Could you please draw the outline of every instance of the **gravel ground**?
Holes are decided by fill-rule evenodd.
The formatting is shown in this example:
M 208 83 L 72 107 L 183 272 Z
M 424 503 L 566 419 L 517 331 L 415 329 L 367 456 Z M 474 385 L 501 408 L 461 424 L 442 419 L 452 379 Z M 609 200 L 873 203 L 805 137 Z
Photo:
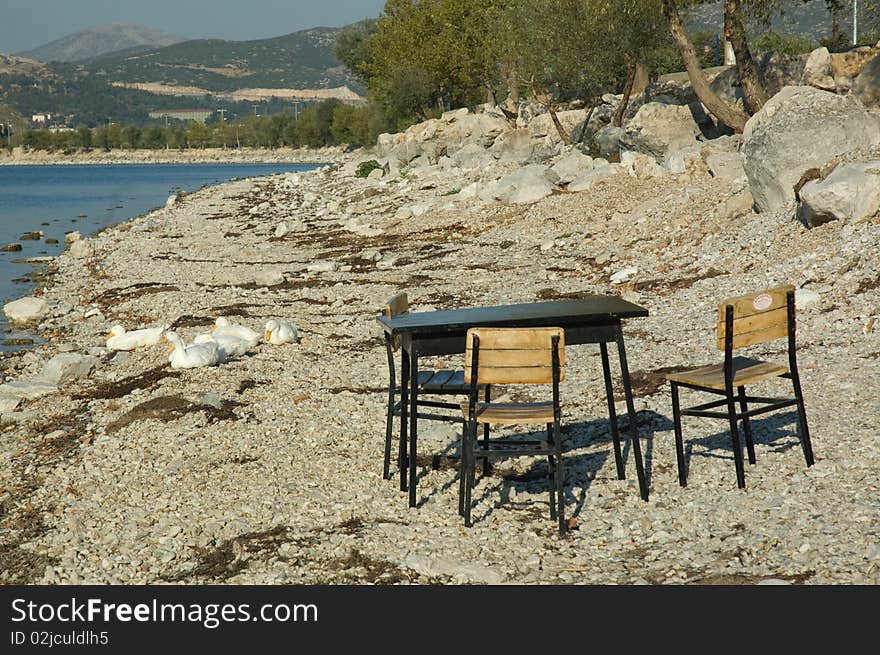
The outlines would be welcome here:
M 808 231 L 785 213 L 757 216 L 742 206 L 742 186 L 698 173 L 641 180 L 621 174 L 599 182 L 588 193 L 560 193 L 528 207 L 485 205 L 456 197 L 455 189 L 481 179 L 482 172 L 415 171 L 392 183 L 354 178 L 350 163 L 303 174 L 238 181 L 196 192 L 177 204 L 104 231 L 90 240 L 95 254 L 78 260 L 65 253 L 50 266 L 50 315 L 39 328 L 48 343 L 32 352 L 2 360 L 6 379 L 27 379 L 58 351 L 88 352 L 117 321 L 133 327 L 171 323 L 188 342 L 222 314 L 258 330 L 271 318 L 291 320 L 300 328 L 301 342 L 280 347 L 261 343 L 253 353 L 215 368 L 171 371 L 161 345 L 126 355 L 102 354 L 95 373 L 3 416 L 0 547 L 0 581 L 34 583 L 307 583 L 749 584 L 769 581 L 812 584 L 874 584 L 880 581 L 877 419 L 880 411 L 880 315 L 879 220 L 829 224 Z M 421 423 L 420 507 L 410 509 L 396 482 L 381 479 L 387 365 L 376 315 L 387 296 L 406 288 L 415 311 L 619 292 L 647 308 L 651 317 L 624 323 L 651 494 L 646 504 L 639 497 L 631 451 L 626 442 L 628 480 L 616 479 L 597 347 L 571 347 L 563 387 L 567 511 L 578 522 L 567 538 L 560 538 L 549 516 L 543 463 L 525 458 L 500 464 L 475 487 L 475 525 L 467 530 L 457 514 L 457 470 L 435 454 L 456 453 L 458 429 L 447 424 Z M 795 413 L 783 411 L 753 420 L 758 463 L 746 469 L 747 490 L 738 490 L 725 422 L 685 418 L 689 487 L 678 486 L 666 368 L 715 362 L 716 306 L 725 298 L 788 282 L 819 294 L 799 309 L 799 360 L 817 464 L 807 470 L 797 437 Z M 399 207 L 422 199 L 433 204 L 419 218 L 400 218 Z M 639 270 L 629 281 L 613 285 L 611 275 L 630 266 Z M 758 347 L 765 356 L 784 359 L 783 343 Z M 765 383 L 761 391 L 786 390 L 782 381 Z M 461 365 L 453 356 L 435 365 Z

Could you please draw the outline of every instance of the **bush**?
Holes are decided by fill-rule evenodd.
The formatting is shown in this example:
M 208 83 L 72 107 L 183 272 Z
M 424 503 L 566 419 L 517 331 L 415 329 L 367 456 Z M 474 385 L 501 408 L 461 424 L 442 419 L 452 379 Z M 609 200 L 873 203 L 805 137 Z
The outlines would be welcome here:
M 356 177 L 360 178 L 364 178 L 368 177 L 373 170 L 380 169 L 382 168 L 378 161 L 374 160 L 369 160 L 360 163 L 356 170 Z
M 807 38 L 795 35 L 783 35 L 771 30 L 765 32 L 755 39 L 752 45 L 755 51 L 774 51 L 782 54 L 791 55 L 796 55 L 808 53 L 817 48 L 819 44 Z

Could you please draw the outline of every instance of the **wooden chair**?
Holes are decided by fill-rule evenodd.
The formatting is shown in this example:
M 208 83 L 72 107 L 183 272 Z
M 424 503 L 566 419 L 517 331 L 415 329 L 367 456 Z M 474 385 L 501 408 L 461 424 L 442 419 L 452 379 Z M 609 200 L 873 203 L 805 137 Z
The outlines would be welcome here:
M 493 457 L 530 456 L 547 456 L 553 480 L 550 490 L 550 517 L 558 520 L 560 534 L 565 534 L 567 526 L 564 519 L 563 470 L 560 427 L 561 417 L 559 385 L 564 378 L 564 331 L 560 328 L 474 328 L 467 331 L 464 379 L 470 385 L 468 401 L 461 403 L 465 424 L 463 435 L 460 477 L 459 511 L 463 515 L 466 526 L 471 527 L 471 511 L 476 459 L 482 458 L 486 462 Z M 508 403 L 478 402 L 480 385 L 552 384 L 552 400 L 548 402 Z M 526 441 L 507 438 L 489 440 L 488 431 L 490 424 L 535 424 L 546 425 L 546 441 Z M 477 424 L 484 424 L 486 432 L 482 442 L 477 442 Z
M 455 410 L 455 413 L 448 414 L 426 413 L 419 412 L 417 418 L 421 419 L 454 422 L 462 422 L 459 403 L 423 399 L 421 395 L 467 395 L 471 386 L 465 382 L 463 370 L 440 369 L 442 370 L 420 370 L 418 374 L 419 396 L 418 407 Z M 394 422 L 394 417 L 401 416 L 401 402 L 395 399 L 401 395 L 401 387 L 397 384 L 394 353 L 399 349 L 399 345 L 386 332 L 385 339 L 389 373 L 389 383 L 383 473 L 384 479 L 391 479 L 390 466 L 391 448 Z M 388 299 L 384 308 L 385 315 L 391 317 L 409 312 L 408 296 L 405 292 L 401 292 Z M 406 444 L 403 439 L 401 430 L 398 457 L 398 468 L 405 467 L 407 456 Z M 491 390 L 487 385 L 482 391 L 487 402 L 490 398 Z
M 723 363 L 667 375 L 671 388 L 679 480 L 681 486 L 687 486 L 681 427 L 681 415 L 725 419 L 729 421 L 734 454 L 738 488 L 745 488 L 744 466 L 737 421 L 742 421 L 750 465 L 755 463 L 755 455 L 749 419 L 758 414 L 797 405 L 801 444 L 808 468 L 814 463 L 796 357 L 795 288 L 790 285 L 725 300 L 718 308 L 717 347 L 725 353 Z M 735 349 L 764 343 L 787 336 L 788 367 L 732 354 Z M 748 397 L 745 386 L 777 377 L 789 378 L 792 382 L 794 396 L 789 398 Z M 682 410 L 679 405 L 679 386 L 723 396 L 721 400 L 701 404 Z M 726 411 L 712 411 L 726 406 Z M 749 404 L 760 406 L 749 409 Z

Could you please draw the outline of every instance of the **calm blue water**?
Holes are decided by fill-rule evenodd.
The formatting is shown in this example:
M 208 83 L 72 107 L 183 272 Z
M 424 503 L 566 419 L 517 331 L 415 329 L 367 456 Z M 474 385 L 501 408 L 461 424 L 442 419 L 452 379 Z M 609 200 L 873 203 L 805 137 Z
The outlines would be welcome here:
M 204 186 L 239 178 L 266 175 L 283 172 L 312 170 L 316 165 L 309 164 L 211 164 L 11 166 L 0 166 L 0 247 L 10 243 L 21 243 L 22 252 L 0 252 L 0 305 L 10 300 L 32 294 L 36 285 L 28 279 L 34 266 L 20 261 L 27 258 L 58 255 L 63 249 L 65 233 L 77 229 L 86 237 L 108 225 L 126 220 L 164 204 L 168 196 L 179 191 L 191 192 Z M 33 336 L 10 329 L 0 311 L 0 328 L 2 339 Z M 37 241 L 21 240 L 22 234 L 40 230 L 44 232 L 43 238 Z M 58 244 L 46 244 L 46 238 L 57 238 Z M 0 350 L 15 349 L 0 346 Z

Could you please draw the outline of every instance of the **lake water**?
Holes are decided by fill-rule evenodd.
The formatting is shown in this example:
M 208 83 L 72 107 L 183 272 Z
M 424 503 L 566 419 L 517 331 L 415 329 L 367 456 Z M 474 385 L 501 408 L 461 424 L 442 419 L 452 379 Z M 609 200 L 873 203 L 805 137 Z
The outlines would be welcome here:
M 37 285 L 30 279 L 35 266 L 21 260 L 36 257 L 55 256 L 64 250 L 65 234 L 76 229 L 86 237 L 107 226 L 137 216 L 164 204 L 170 195 L 179 191 L 192 192 L 202 187 L 238 178 L 252 177 L 292 171 L 307 171 L 318 167 L 313 164 L 210 164 L 10 166 L 0 166 L 0 248 L 14 242 L 22 245 L 20 252 L 0 252 L 0 305 L 14 299 L 32 294 Z M 5 316 L 0 312 L 1 341 L 34 336 L 8 326 Z M 45 233 L 39 240 L 21 240 L 25 233 L 38 231 Z M 13 350 L 18 347 L 0 344 L 0 351 Z M 57 244 L 47 243 L 46 239 L 57 239 Z

